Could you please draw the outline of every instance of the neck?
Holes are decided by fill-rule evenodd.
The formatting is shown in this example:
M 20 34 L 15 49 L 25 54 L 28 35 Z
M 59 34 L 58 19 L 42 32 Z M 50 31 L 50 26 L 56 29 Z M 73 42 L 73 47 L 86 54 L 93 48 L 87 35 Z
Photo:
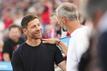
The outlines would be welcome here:
M 77 29 L 81 27 L 81 25 L 79 21 L 72 21 L 74 22 L 69 22 L 69 28 L 68 26 L 69 29 L 70 34 L 71 33 Z M 71 24 L 72 24 L 72 25 L 71 26 Z
M 26 40 L 26 43 L 31 46 L 36 46 L 40 45 L 41 41 L 41 39 L 30 39 L 30 38 Z

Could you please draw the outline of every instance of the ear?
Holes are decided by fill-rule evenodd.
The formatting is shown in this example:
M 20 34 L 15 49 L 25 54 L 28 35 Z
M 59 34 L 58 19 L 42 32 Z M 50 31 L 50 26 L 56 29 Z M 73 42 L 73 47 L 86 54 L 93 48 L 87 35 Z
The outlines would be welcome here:
M 27 35 L 27 30 L 28 29 L 24 28 L 22 29 L 24 34 Z
M 67 18 L 66 17 L 62 17 L 62 19 L 63 23 L 67 23 Z

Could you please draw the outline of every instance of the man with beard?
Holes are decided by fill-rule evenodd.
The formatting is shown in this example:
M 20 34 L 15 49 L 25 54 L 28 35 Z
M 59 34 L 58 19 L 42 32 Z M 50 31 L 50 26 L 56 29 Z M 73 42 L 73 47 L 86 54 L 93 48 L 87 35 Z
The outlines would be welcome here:
M 54 71 L 54 62 L 65 71 L 65 62 L 61 53 L 61 52 L 55 44 L 51 44 L 45 43 L 42 42 L 42 38 L 40 22 L 38 18 L 32 15 L 27 15 L 29 16 L 25 16 L 22 20 L 21 24 L 23 29 L 24 34 L 25 34 L 27 39 L 25 43 L 24 43 L 17 49 L 16 50 L 13 55 L 12 60 L 13 71 Z

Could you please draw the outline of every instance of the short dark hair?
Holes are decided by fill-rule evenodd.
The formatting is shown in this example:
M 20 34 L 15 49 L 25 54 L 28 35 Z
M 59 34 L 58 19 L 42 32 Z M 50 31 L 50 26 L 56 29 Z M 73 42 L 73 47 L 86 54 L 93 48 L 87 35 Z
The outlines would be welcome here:
M 13 28 L 18 28 L 21 33 L 22 31 L 22 30 L 20 26 L 16 25 L 12 25 L 9 27 L 9 31 Z
M 22 28 L 26 28 L 29 22 L 39 17 L 32 15 L 28 15 L 24 17 L 23 18 L 21 22 L 21 24 Z

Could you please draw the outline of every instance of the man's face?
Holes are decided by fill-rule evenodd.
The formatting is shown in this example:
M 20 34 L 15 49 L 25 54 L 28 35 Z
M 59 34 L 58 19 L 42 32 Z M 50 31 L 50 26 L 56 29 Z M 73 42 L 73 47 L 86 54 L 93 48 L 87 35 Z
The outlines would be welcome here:
M 42 38 L 41 27 L 39 19 L 35 19 L 29 22 L 25 31 L 26 31 L 26 36 L 33 39 L 38 39 Z
M 20 32 L 19 28 L 15 27 L 13 28 L 11 28 L 9 32 L 9 38 L 10 38 L 15 41 L 19 40 L 19 39 L 21 36 L 21 30 Z

